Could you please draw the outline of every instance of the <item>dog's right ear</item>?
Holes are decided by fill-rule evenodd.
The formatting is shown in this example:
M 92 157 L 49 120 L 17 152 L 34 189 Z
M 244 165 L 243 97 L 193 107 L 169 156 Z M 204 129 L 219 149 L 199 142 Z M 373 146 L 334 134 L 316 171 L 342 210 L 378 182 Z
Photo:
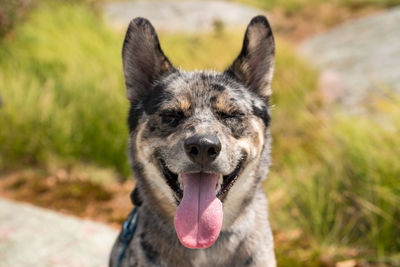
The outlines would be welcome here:
M 275 55 L 275 43 L 271 28 L 267 19 L 263 16 L 256 16 L 251 21 L 247 28 L 244 39 L 242 49 L 239 55 L 225 73 L 233 75 L 238 80 L 244 83 L 252 91 L 264 97 L 268 97 L 271 93 L 271 83 L 273 74 Z
M 126 87 L 127 89 L 127 98 L 132 102 L 139 97 L 144 96 L 148 90 L 150 90 L 156 80 L 160 78 L 163 75 L 174 70 L 174 68 L 162 51 L 159 42 L 158 37 L 155 30 L 149 21 L 143 18 L 136 18 L 131 21 L 126 34 L 123 46 L 122 53 L 123 67 Z

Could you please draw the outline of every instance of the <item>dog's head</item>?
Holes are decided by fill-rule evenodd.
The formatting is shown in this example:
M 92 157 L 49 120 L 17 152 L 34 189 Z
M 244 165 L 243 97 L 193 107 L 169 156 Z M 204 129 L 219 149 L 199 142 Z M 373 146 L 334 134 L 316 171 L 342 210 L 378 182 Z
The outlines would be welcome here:
M 203 248 L 211 246 L 216 240 L 223 225 L 229 226 L 252 198 L 262 179 L 266 177 L 269 161 L 269 139 L 268 130 L 270 118 L 268 107 L 275 52 L 274 39 L 268 22 L 265 17 L 259 16 L 252 19 L 246 31 L 241 52 L 228 69 L 224 73 L 206 72 L 186 72 L 175 68 L 161 50 L 157 35 L 150 22 L 142 18 L 136 18 L 130 23 L 124 42 L 122 54 L 127 96 L 131 104 L 129 116 L 131 158 L 141 200 L 169 223 L 173 221 L 179 238 L 186 247 Z

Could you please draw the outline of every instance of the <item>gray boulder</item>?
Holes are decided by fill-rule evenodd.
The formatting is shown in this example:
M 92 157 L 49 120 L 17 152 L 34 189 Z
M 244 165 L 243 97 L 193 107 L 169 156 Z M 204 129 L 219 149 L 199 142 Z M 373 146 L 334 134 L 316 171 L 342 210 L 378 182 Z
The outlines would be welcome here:
M 391 92 L 400 93 L 400 6 L 382 13 L 368 17 L 348 22 L 327 32 L 306 40 L 301 46 L 300 50 L 309 60 L 322 70 L 322 74 L 320 83 L 323 95 L 330 101 L 336 101 L 348 108 L 354 110 L 360 108 L 367 101 L 369 96 Z
M 51 211 L 25 204 L 18 203 L 0 198 L 0 267 L 13 266 L 13 267 L 60 266 L 83 266 L 87 267 L 108 266 L 108 257 L 118 232 L 105 225 L 87 220 L 83 220 Z

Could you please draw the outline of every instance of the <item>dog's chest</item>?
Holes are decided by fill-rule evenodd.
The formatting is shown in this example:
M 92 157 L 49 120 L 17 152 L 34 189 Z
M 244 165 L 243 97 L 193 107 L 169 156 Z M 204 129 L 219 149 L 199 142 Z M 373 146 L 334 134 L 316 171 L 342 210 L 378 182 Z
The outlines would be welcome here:
M 225 261 L 226 261 L 226 258 L 224 254 L 219 251 L 212 252 L 203 250 L 197 250 L 195 254 L 191 259 L 191 266 L 196 267 L 222 266 Z
M 193 257 L 192 264 L 194 267 L 198 267 L 207 266 L 205 265 L 209 264 L 210 259 L 207 258 L 207 255 L 205 251 L 201 250 L 197 251 L 196 250 L 196 255 Z
M 193 253 L 190 257 L 191 266 L 196 267 L 222 266 L 226 266 L 234 258 L 238 256 L 240 257 L 238 253 L 236 253 L 241 243 L 237 234 L 227 233 L 222 233 L 220 237 L 222 242 L 218 242 L 212 247 L 208 249 L 202 250 L 197 250 L 193 251 Z

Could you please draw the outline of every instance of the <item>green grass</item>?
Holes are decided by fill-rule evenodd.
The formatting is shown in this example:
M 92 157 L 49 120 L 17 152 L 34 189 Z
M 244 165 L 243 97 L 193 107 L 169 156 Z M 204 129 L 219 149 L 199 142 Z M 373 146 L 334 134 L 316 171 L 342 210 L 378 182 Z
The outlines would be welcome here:
M 129 169 L 126 163 L 126 153 L 127 133 L 125 122 L 128 105 L 125 101 L 120 56 L 122 37 L 111 33 L 92 12 L 83 6 L 76 5 L 44 6 L 32 13 L 29 22 L 17 28 L 13 39 L 0 42 L 0 87 L 4 104 L 0 110 L 0 122 L 1 162 L 3 166 L 20 166 L 26 162 L 35 163 L 43 163 L 55 155 L 70 159 L 89 160 L 116 168 L 124 174 L 129 174 Z
M 265 182 L 264 189 L 269 193 L 271 206 L 271 216 L 275 231 L 288 235 L 277 249 L 281 266 L 314 266 L 351 258 L 359 258 L 382 264 L 387 263 L 395 265 L 400 264 L 400 240 L 396 237 L 400 236 L 400 166 L 399 162 L 400 148 L 400 123 L 400 97 L 392 96 L 387 98 L 377 97 L 371 100 L 372 114 L 358 117 L 345 116 L 339 111 L 329 115 L 322 104 L 316 90 L 316 74 L 293 55 L 288 48 L 278 50 L 276 75 L 273 86 L 275 90 L 273 101 L 276 106 L 272 113 L 273 163 L 269 181 Z M 296 233 L 295 237 L 290 237 L 292 233 Z
M 373 106 L 380 117 L 349 117 L 325 108 L 316 89 L 318 73 L 294 55 L 293 48 L 278 39 L 276 67 L 272 103 L 273 164 L 269 180 L 264 185 L 270 199 L 271 220 L 276 234 L 276 250 L 280 266 L 319 266 L 350 258 L 362 258 L 371 262 L 400 264 L 400 222 L 400 166 L 398 158 L 400 154 L 400 99 L 377 99 Z M 128 109 L 122 75 L 120 53 L 123 35 L 111 32 L 90 9 L 80 4 L 69 5 L 64 3 L 56 7 L 52 5 L 40 5 L 30 16 L 27 22 L 17 27 L 9 38 L 0 41 L 0 92 L 3 102 L 0 112 L 0 169 L 21 168 L 33 165 L 45 165 L 56 159 L 63 164 L 80 164 L 84 162 L 117 170 L 125 178 L 129 173 L 126 154 L 127 138 L 126 118 Z M 178 34 L 160 36 L 162 47 L 173 63 L 186 69 L 224 69 L 238 53 L 242 42 L 242 34 L 223 33 L 218 35 L 212 33 L 199 35 Z

